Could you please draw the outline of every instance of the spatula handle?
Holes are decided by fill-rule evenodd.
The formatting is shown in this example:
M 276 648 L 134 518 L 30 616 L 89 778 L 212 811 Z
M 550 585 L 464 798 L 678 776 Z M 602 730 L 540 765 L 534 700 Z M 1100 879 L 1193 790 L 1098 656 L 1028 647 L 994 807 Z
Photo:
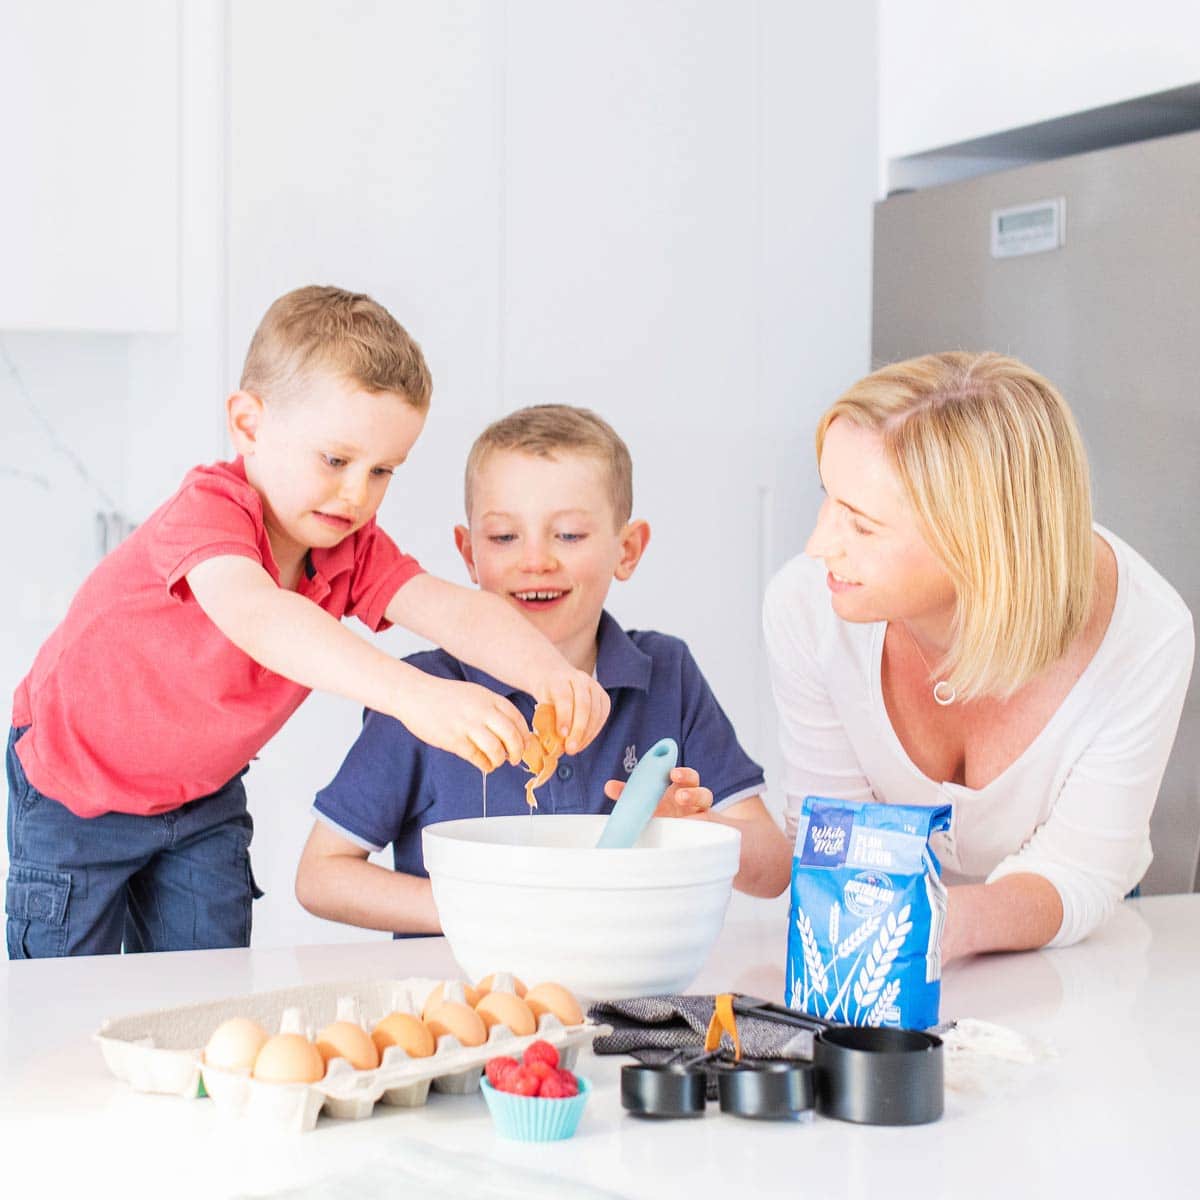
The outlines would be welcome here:
M 671 738 L 664 738 L 645 752 L 631 774 L 604 827 L 597 848 L 630 848 L 635 844 L 652 815 L 670 782 L 670 771 L 676 766 L 678 759 L 678 746 Z

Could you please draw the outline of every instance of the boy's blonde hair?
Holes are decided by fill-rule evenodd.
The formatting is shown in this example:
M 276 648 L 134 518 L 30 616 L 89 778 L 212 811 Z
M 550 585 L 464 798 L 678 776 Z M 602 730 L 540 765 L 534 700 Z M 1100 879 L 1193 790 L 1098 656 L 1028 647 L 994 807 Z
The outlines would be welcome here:
M 1064 654 L 1083 627 L 1092 609 L 1094 558 L 1090 481 L 1085 449 L 1067 403 L 1049 381 L 1016 359 L 995 353 L 949 352 L 918 357 L 886 366 L 856 383 L 822 416 L 815 435 L 818 460 L 829 425 L 838 417 L 877 433 L 922 526 L 925 539 L 947 569 L 957 590 L 953 643 L 938 670 L 964 699 L 984 695 L 1008 696 Z
M 553 459 L 562 453 L 586 455 L 597 458 L 606 471 L 616 528 L 621 529 L 632 516 L 632 463 L 628 447 L 611 426 L 590 410 L 567 405 L 547 404 L 520 409 L 492 423 L 478 436 L 469 453 L 465 471 L 465 501 L 468 520 L 472 510 L 474 481 L 488 455 L 495 451 L 513 451 Z
M 368 391 L 400 393 L 419 413 L 428 410 L 432 387 L 430 374 L 419 346 L 385 308 L 366 295 L 334 287 L 313 285 L 300 288 L 281 296 L 268 309 L 251 340 L 239 387 L 264 399 L 275 398 L 290 382 L 311 370 L 327 370 L 352 381 Z

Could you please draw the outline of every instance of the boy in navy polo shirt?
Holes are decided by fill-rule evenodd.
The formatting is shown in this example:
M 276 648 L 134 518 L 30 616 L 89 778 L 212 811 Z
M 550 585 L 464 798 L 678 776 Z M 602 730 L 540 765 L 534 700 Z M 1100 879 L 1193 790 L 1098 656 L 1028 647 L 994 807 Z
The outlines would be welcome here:
M 762 802 L 762 769 L 747 756 L 684 642 L 661 633 L 623 630 L 603 608 L 611 581 L 630 579 L 650 539 L 648 523 L 632 519 L 632 465 L 627 447 L 610 426 L 588 411 L 559 404 L 521 409 L 487 428 L 470 451 L 466 471 L 467 526 L 455 527 L 456 542 L 474 583 L 509 600 L 579 671 L 593 673 L 612 701 L 609 719 L 593 743 L 559 764 L 556 774 L 537 791 L 539 806 L 550 813 L 603 813 L 617 797 L 640 754 L 661 738 L 672 737 L 680 747 L 680 761 L 656 814 L 717 821 L 741 831 L 741 862 L 734 886 L 756 896 L 777 896 L 787 887 L 789 857 L 782 832 Z M 422 859 L 421 829 L 435 822 L 483 815 L 481 776 L 469 763 L 421 742 L 394 718 L 368 710 L 359 736 L 335 778 L 314 800 L 315 821 L 298 868 L 295 893 L 303 906 L 316 915 L 370 928 L 414 935 L 442 931 Z M 436 649 L 406 660 L 435 676 L 481 684 L 510 699 L 528 720 L 533 716 L 533 698 Z M 523 769 L 503 763 L 487 779 L 487 816 L 526 812 Z M 391 844 L 395 871 L 367 861 L 369 855 Z

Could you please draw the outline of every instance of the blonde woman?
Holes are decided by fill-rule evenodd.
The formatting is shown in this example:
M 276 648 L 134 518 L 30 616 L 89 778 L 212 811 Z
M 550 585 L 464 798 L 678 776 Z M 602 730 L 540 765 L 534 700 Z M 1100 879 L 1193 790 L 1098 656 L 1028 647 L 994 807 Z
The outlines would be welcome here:
M 1071 414 L 1055 387 L 1021 362 L 996 354 L 942 353 L 896 363 L 860 380 L 824 414 L 815 438 L 825 498 L 804 554 L 782 568 L 768 590 L 764 622 L 780 724 L 789 810 L 809 794 L 907 804 L 953 804 L 952 827 L 934 839 L 950 894 L 942 961 L 976 953 L 1071 944 L 1099 925 L 1141 878 L 1150 862 L 1149 819 L 1176 730 L 1193 664 L 1193 618 L 1175 591 L 1131 548 L 1092 521 L 1087 458 Z

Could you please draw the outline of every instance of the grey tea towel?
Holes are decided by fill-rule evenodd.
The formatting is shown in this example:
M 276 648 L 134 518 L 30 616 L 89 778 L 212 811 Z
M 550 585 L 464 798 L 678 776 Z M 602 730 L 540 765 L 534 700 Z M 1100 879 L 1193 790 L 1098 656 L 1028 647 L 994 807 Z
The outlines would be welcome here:
M 593 1049 L 596 1054 L 631 1054 L 640 1061 L 650 1064 L 666 1062 L 680 1049 L 693 1048 L 700 1052 L 715 1006 L 715 995 L 673 995 L 669 994 L 596 1003 L 589 1008 L 588 1017 L 613 1026 L 612 1034 L 594 1039 Z M 751 1058 L 812 1060 L 812 1032 L 749 1013 L 737 1012 L 736 1017 L 743 1056 Z M 721 1044 L 731 1050 L 730 1040 L 726 1036 Z

